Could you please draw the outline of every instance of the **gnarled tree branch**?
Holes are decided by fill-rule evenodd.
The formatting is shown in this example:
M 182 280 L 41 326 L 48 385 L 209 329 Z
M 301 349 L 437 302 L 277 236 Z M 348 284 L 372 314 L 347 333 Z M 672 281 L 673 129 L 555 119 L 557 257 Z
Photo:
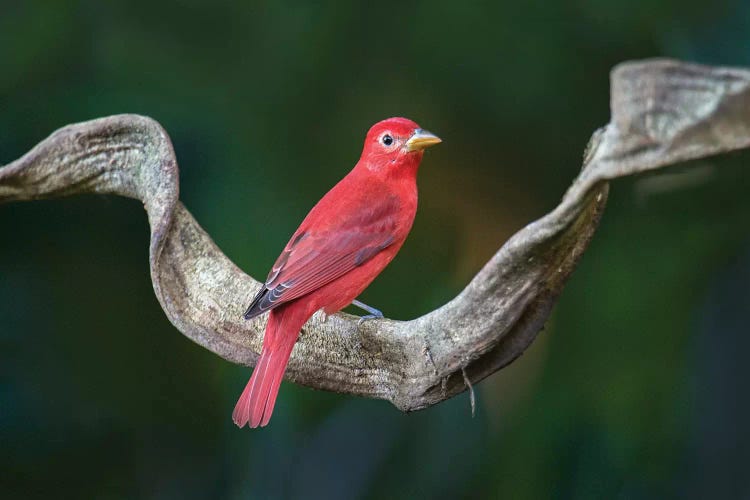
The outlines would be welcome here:
M 404 411 L 426 408 L 466 389 L 466 380 L 475 383 L 521 356 L 543 326 L 565 282 L 591 239 L 607 200 L 608 181 L 685 161 L 750 146 L 750 70 L 708 67 L 665 60 L 621 64 L 612 71 L 611 122 L 593 135 L 585 156 L 583 169 L 555 211 L 519 231 L 502 247 L 457 297 L 438 309 L 413 321 L 373 320 L 358 326 L 355 318 L 341 313 L 323 322 L 319 313 L 306 325 L 293 352 L 286 378 L 316 388 L 388 400 Z M 241 313 L 260 284 L 237 268 L 210 239 L 178 199 L 178 169 L 169 136 L 154 120 L 136 115 L 120 115 L 67 126 L 52 134 L 20 159 L 0 169 L 0 203 L 92 192 L 116 194 L 143 200 L 151 226 L 150 269 L 155 293 L 170 321 L 189 338 L 227 360 L 253 366 L 260 350 L 265 317 L 245 322 Z

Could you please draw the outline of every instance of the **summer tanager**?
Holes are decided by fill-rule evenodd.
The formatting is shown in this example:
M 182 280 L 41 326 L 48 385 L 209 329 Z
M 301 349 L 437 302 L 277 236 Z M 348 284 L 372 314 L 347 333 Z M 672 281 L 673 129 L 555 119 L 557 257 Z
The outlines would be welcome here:
M 259 361 L 233 412 L 233 420 L 240 428 L 247 424 L 251 427 L 265 426 L 272 415 L 280 384 L 301 327 L 316 311 L 323 309 L 326 314 L 332 314 L 353 302 L 378 316 L 378 312 L 354 300 L 392 260 L 403 244 L 412 226 L 417 206 L 416 174 L 425 148 L 441 142 L 437 136 L 420 128 L 415 122 L 404 118 L 390 118 L 375 124 L 368 132 L 360 159 L 351 172 L 330 190 L 312 209 L 295 232 L 272 268 L 264 285 L 255 297 L 244 315 L 247 320 L 270 310 Z

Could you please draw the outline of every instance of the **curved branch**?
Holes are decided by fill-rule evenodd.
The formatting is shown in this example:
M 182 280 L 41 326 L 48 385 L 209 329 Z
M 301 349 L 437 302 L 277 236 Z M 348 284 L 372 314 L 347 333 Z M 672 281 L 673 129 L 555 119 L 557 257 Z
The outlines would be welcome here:
M 612 121 L 594 134 L 585 155 L 583 170 L 554 211 L 516 233 L 493 257 L 457 297 L 433 312 L 411 321 L 374 320 L 358 326 L 355 317 L 338 313 L 326 321 L 317 313 L 304 328 L 292 355 L 286 376 L 291 381 L 317 388 L 388 400 L 404 411 L 421 409 L 447 399 L 499 369 L 521 355 L 542 328 L 562 288 L 593 235 L 605 205 L 610 180 L 693 159 L 750 146 L 750 70 L 706 67 L 662 59 L 622 64 L 612 71 Z M 210 239 L 178 199 L 178 169 L 169 136 L 154 120 L 136 115 L 119 115 L 64 127 L 51 135 L 20 159 L 0 169 L 0 202 L 30 200 L 88 192 L 116 194 L 143 200 L 151 226 L 150 269 L 155 293 L 170 321 L 189 338 L 227 360 L 253 366 L 260 350 L 265 317 L 244 322 L 241 312 L 260 284 L 237 268 Z

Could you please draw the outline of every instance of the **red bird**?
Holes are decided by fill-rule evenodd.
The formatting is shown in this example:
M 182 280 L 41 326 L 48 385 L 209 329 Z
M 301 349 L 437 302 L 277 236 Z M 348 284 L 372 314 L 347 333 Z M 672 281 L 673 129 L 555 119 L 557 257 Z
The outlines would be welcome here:
M 233 412 L 233 420 L 240 428 L 247 424 L 253 428 L 267 425 L 272 414 L 281 381 L 300 330 L 305 323 L 316 311 L 323 309 L 326 314 L 333 314 L 351 303 L 370 312 L 363 318 L 382 317 L 382 313 L 354 300 L 392 260 L 403 244 L 412 226 L 417 206 L 416 174 L 425 148 L 441 142 L 437 136 L 420 128 L 415 122 L 404 118 L 390 118 L 374 125 L 367 134 L 361 156 L 354 168 L 315 205 L 295 232 L 272 268 L 265 283 L 243 315 L 246 320 L 270 311 L 259 361 Z

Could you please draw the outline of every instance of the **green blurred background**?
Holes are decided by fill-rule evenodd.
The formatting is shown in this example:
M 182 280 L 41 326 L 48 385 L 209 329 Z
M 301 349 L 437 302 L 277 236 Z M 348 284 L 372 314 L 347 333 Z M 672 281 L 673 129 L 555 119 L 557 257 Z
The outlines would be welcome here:
M 478 385 L 478 413 L 472 420 L 467 394 L 421 412 L 405 416 L 386 403 L 320 392 L 284 383 L 271 426 L 259 431 L 237 430 L 229 415 L 252 370 L 230 364 L 186 339 L 166 320 L 154 296 L 147 268 L 148 226 L 139 202 L 97 195 L 0 207 L 0 497 L 5 498 L 577 498 L 750 498 L 750 417 L 747 314 L 750 309 L 750 153 L 708 160 L 676 177 L 646 177 L 615 182 L 601 227 L 564 292 L 547 328 L 522 359 Z M 407 319 L 426 313 L 455 295 L 510 234 L 554 207 L 580 167 L 582 151 L 592 131 L 608 121 L 608 70 L 622 60 L 664 55 L 706 63 L 750 66 L 750 1 L 618 0 L 459 2 L 231 2 L 81 1 L 0 2 L 0 165 L 12 161 L 61 125 L 117 113 L 141 113 L 157 119 L 171 135 L 181 167 L 181 199 L 229 257 L 253 276 L 262 277 L 312 204 L 355 164 L 367 127 L 387 116 L 406 115 L 443 137 L 444 143 L 427 154 L 420 175 L 420 208 L 412 234 L 400 255 L 362 297 L 394 318 Z

